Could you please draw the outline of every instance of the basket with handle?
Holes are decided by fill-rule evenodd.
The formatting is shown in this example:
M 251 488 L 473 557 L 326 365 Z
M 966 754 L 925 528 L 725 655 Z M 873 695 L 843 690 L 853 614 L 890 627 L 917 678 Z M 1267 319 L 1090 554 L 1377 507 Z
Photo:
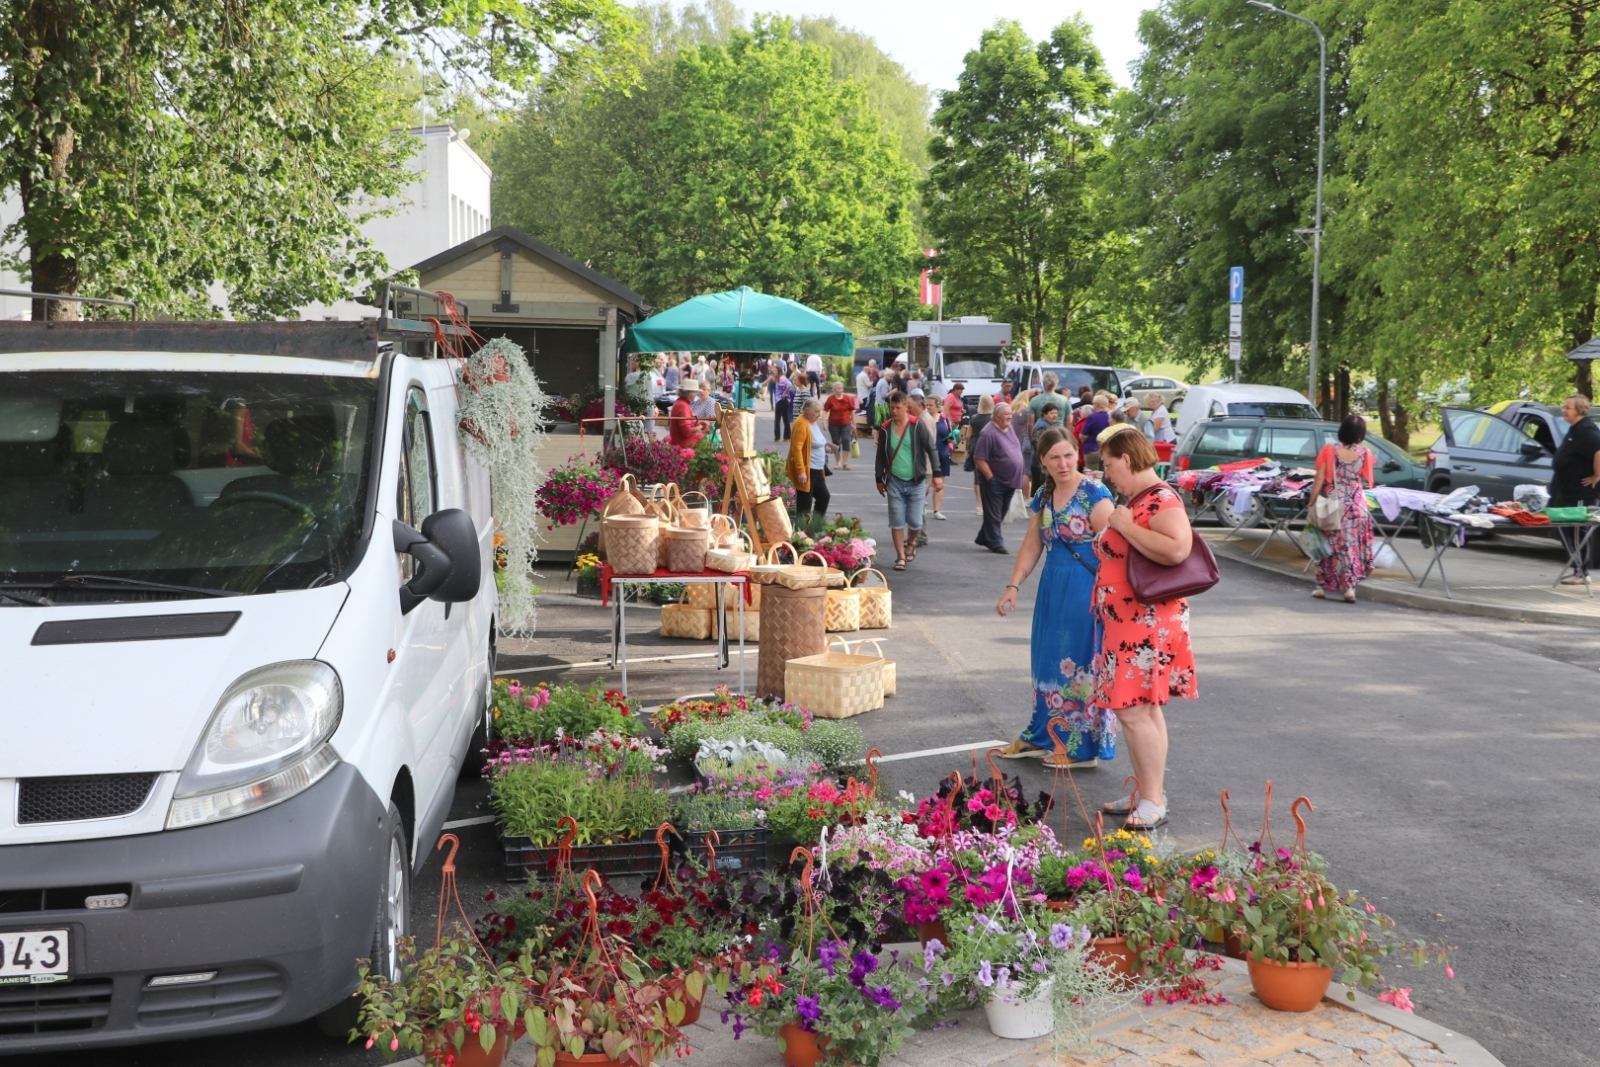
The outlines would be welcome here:
M 722 513 L 713 513 L 708 520 L 711 536 L 712 547 L 723 548 L 735 546 L 741 533 L 738 523 L 729 515 Z
M 754 511 L 761 530 L 768 541 L 785 542 L 793 538 L 794 528 L 786 504 L 778 497 L 770 497 L 754 504 Z
M 686 596 L 681 596 L 678 603 L 662 605 L 660 633 L 662 637 L 702 640 L 714 637 L 714 609 L 694 607 L 688 604 Z
M 603 520 L 602 528 L 607 544 L 607 560 L 615 573 L 632 575 L 651 574 L 657 569 L 660 538 L 660 523 L 655 515 L 636 514 L 632 515 L 614 515 Z
M 862 568 L 850 576 L 850 583 L 861 595 L 861 629 L 889 628 L 892 622 L 892 594 L 886 576 L 881 571 L 871 568 Z M 882 583 L 882 587 L 862 585 L 864 575 L 875 575 Z
M 725 445 L 734 457 L 743 457 L 755 451 L 755 412 L 736 409 L 724 408 L 719 411 L 718 423 L 723 435 Z
M 862 596 L 859 589 L 828 589 L 826 593 L 825 608 L 825 625 L 829 633 L 854 632 L 860 629 Z
M 748 643 L 758 642 L 760 633 L 760 612 L 751 609 L 747 604 L 743 613 L 744 641 Z M 723 615 L 725 628 L 730 640 L 735 641 L 739 639 L 740 621 L 740 612 L 737 604 L 725 605 Z
M 864 638 L 852 643 L 837 635 L 829 640 L 828 651 L 833 651 L 836 645 L 844 653 L 864 654 L 864 646 L 869 643 L 874 646 L 874 651 L 880 657 L 884 656 L 879 638 Z M 883 684 L 885 697 L 895 696 L 897 681 L 896 662 L 883 658 Z
M 689 606 L 709 610 L 714 610 L 716 606 L 716 585 L 708 582 L 685 583 L 685 601 Z
M 672 571 L 681 569 L 671 565 L 667 556 L 669 542 L 665 532 L 676 526 L 680 505 L 679 489 L 675 483 L 658 483 L 644 488 L 647 514 L 654 513 L 659 520 L 662 535 L 658 540 L 658 550 L 657 565 L 659 569 Z
M 709 530 L 671 526 L 661 530 L 665 570 L 677 573 L 699 573 L 704 570 L 709 540 Z
M 770 547 L 765 555 L 748 569 L 752 583 L 758 586 L 772 584 L 777 581 L 777 576 L 788 564 L 781 561 L 778 551 L 781 547 L 789 550 L 791 560 L 798 560 L 798 552 L 789 542 L 780 542 Z
M 883 659 L 878 656 L 826 652 L 789 660 L 785 664 L 785 700 L 807 707 L 817 716 L 836 719 L 849 717 L 882 707 L 884 702 Z
M 644 498 L 637 488 L 636 482 L 632 474 L 624 473 L 621 478 L 619 489 L 602 506 L 600 512 L 600 529 L 597 543 L 599 553 L 604 557 L 608 556 L 605 520 L 613 515 L 618 516 L 641 515 L 646 513 Z
M 749 536 L 741 530 L 735 530 L 736 536 L 731 546 L 713 547 L 704 552 L 702 562 L 704 569 L 717 571 L 731 574 L 746 570 L 755 563 L 756 555 L 748 549 Z M 739 544 L 742 538 L 744 545 Z
M 761 500 L 771 496 L 770 474 L 765 460 L 758 456 L 747 458 L 738 458 L 736 462 L 740 470 L 744 488 L 752 500 Z
M 795 564 L 782 567 L 775 575 L 774 583 L 792 589 L 801 589 L 825 586 L 828 568 L 816 566 Z
M 678 512 L 678 525 L 684 528 L 709 530 L 712 513 L 708 496 L 701 492 L 692 490 L 682 495 Z M 698 502 L 693 502 L 690 498 L 698 498 Z
M 815 550 L 810 550 L 801 555 L 799 562 L 805 566 L 808 559 L 814 557 L 825 572 L 824 579 L 824 584 L 831 589 L 843 589 L 847 584 L 847 578 L 843 570 L 833 567 L 821 553 Z

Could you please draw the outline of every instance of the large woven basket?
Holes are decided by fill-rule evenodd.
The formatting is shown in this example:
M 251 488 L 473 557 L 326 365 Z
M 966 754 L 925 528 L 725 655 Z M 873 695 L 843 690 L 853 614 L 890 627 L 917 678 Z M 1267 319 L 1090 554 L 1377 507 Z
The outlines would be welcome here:
M 892 594 L 885 575 L 880 571 L 870 568 L 862 568 L 851 576 L 852 587 L 861 594 L 861 629 L 889 628 L 892 622 Z M 861 584 L 864 575 L 876 575 L 883 584 L 881 588 Z
M 667 571 L 679 573 L 700 573 L 705 569 L 707 550 L 709 543 L 709 530 L 677 527 L 668 527 L 661 531 L 663 566 Z
M 602 527 L 607 546 L 607 561 L 616 573 L 633 575 L 654 573 L 658 565 L 659 533 L 659 520 L 653 515 L 613 515 L 603 520 Z
M 881 657 L 825 652 L 820 654 L 790 659 L 785 666 L 785 701 L 807 707 L 817 716 L 835 719 L 846 718 L 882 707 L 884 702 L 883 661 Z
M 752 499 L 760 500 L 769 496 L 771 491 L 769 471 L 765 461 L 758 456 L 750 458 L 740 458 L 736 460 L 741 473 L 744 489 Z
M 716 605 L 716 584 L 708 582 L 685 583 L 684 600 L 689 606 L 708 610 L 714 610 Z
M 820 587 L 794 590 L 773 584 L 763 591 L 759 625 L 760 645 L 757 674 L 757 696 L 785 699 L 786 662 L 790 659 L 814 655 L 825 651 L 825 590 Z
M 744 456 L 755 451 L 755 412 L 732 409 L 722 409 L 719 413 L 719 424 L 723 434 L 726 447 L 736 456 Z
M 826 630 L 831 633 L 846 632 L 854 632 L 860 629 L 862 597 L 858 589 L 828 589 L 825 598 L 825 618 Z
M 786 505 L 780 498 L 770 497 L 755 504 L 754 510 L 762 532 L 768 542 L 785 542 L 790 540 L 794 532 L 792 522 Z
M 875 654 L 884 657 L 880 640 L 876 638 L 864 638 L 856 641 L 853 645 L 841 636 L 834 636 L 829 640 L 828 651 L 833 651 L 836 645 L 839 650 L 846 653 L 865 654 L 864 646 L 870 643 L 873 647 Z M 883 658 L 883 690 L 885 698 L 895 696 L 897 682 L 896 662 Z
M 612 516 L 642 515 L 646 513 L 644 497 L 639 493 L 633 475 L 625 473 L 621 477 L 620 488 L 602 506 L 600 513 L 600 529 L 597 541 L 599 553 L 603 556 L 608 556 L 605 520 Z
M 662 605 L 660 634 L 664 637 L 703 640 L 714 636 L 714 610 L 693 607 L 682 601 L 675 604 Z

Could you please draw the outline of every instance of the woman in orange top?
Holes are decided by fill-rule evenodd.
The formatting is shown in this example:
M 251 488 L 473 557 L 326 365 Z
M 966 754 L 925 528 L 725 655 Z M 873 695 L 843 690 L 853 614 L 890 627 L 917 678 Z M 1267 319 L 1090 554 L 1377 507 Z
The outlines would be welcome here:
M 1166 823 L 1168 806 L 1163 783 L 1169 745 L 1163 707 L 1172 699 L 1197 696 L 1197 681 L 1190 639 L 1188 603 L 1182 598 L 1146 604 L 1135 597 L 1129 576 L 1129 558 L 1135 550 L 1154 562 L 1171 566 L 1188 558 L 1194 536 L 1179 495 L 1155 474 L 1156 455 L 1150 442 L 1130 424 L 1115 424 L 1103 432 L 1099 440 L 1106 480 L 1130 503 L 1113 509 L 1108 526 L 1095 540 L 1100 562 L 1092 604 L 1102 631 L 1095 672 L 1096 704 L 1115 713 L 1123 729 L 1136 781 L 1137 804 L 1130 809 L 1128 800 L 1105 805 L 1109 814 L 1127 813 L 1126 829 L 1143 832 Z

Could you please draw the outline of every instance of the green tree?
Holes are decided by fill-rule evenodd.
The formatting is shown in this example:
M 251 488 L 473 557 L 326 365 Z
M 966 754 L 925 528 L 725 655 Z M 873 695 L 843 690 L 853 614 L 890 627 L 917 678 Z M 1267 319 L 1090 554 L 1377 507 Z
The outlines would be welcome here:
M 1294 230 L 1312 225 L 1315 193 L 1318 47 L 1315 35 L 1303 24 L 1229 0 L 1169 0 L 1140 18 L 1140 37 L 1145 46 L 1131 90 L 1119 96 L 1114 151 L 1124 219 L 1138 230 L 1143 265 L 1174 353 L 1200 371 L 1216 367 L 1225 355 L 1228 322 L 1226 280 L 1229 267 L 1245 267 L 1246 292 L 1242 375 L 1304 389 L 1309 333 L 1311 251 Z M 1349 109 L 1349 52 L 1359 41 L 1369 0 L 1316 0 L 1295 5 L 1295 11 L 1319 23 L 1328 39 L 1328 173 L 1336 179 L 1345 166 L 1338 135 Z M 1324 276 L 1321 335 L 1325 344 L 1340 345 L 1346 294 Z M 1332 235 L 1343 222 L 1336 212 L 1326 212 L 1323 227 Z M 1342 358 L 1355 361 L 1360 353 L 1343 351 Z
M 931 95 L 927 87 L 913 80 L 902 65 L 883 52 L 872 38 L 841 25 L 833 18 L 804 17 L 798 21 L 799 38 L 804 42 L 829 49 L 835 79 L 842 82 L 853 81 L 861 85 L 869 105 L 879 114 L 896 141 L 904 157 L 923 172 L 930 166 L 929 142 L 931 131 L 929 125 Z
M 1110 269 L 1116 249 L 1098 191 L 1097 172 L 1106 159 L 1103 125 L 1113 85 L 1080 17 L 1059 25 L 1044 42 L 1033 43 L 1017 23 L 1003 21 L 983 34 L 978 48 L 966 55 L 956 90 L 944 93 L 934 117 L 933 164 L 923 193 L 931 232 L 940 252 L 935 264 L 949 288 L 953 310 L 980 309 L 1018 324 L 1036 357 L 1043 356 L 1048 338 L 1058 355 L 1103 351 L 1112 317 L 1094 314 L 1089 297 L 1103 268 Z
M 375 202 L 398 191 L 407 180 L 404 102 L 391 90 L 403 57 L 417 57 L 490 90 L 516 91 L 536 78 L 552 53 L 578 63 L 596 33 L 627 21 L 611 0 L 328 0 L 318 3 L 254 0 L 225 4 L 180 0 L 11 0 L 0 13 L 0 113 L 0 186 L 18 189 L 23 214 L 4 236 L 24 249 L 13 262 L 40 291 L 132 296 L 153 309 L 193 313 L 205 308 L 207 286 L 221 281 L 238 314 L 285 314 L 306 301 L 337 299 L 358 279 L 383 272 L 384 265 L 358 232 Z M 41 300 L 34 314 L 75 319 L 77 304 Z

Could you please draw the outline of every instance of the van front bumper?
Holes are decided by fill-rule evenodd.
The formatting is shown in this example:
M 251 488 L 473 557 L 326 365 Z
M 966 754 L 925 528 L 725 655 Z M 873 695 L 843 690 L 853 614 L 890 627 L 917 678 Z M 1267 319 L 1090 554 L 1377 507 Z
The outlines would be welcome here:
M 37 985 L 0 984 L 0 1055 L 138 1043 L 283 1025 L 310 1018 L 352 993 L 357 981 L 355 960 L 370 955 L 387 841 L 384 830 L 387 809 L 352 765 L 340 764 L 307 791 L 264 811 L 211 825 L 139 836 L 0 847 L 0 931 L 66 928 L 70 935 L 71 980 Z M 47 890 L 87 886 L 128 888 L 127 906 L 108 910 L 55 907 Z M 153 978 L 188 976 L 186 984 L 151 984 Z M 52 910 L 14 911 L 32 899 Z

